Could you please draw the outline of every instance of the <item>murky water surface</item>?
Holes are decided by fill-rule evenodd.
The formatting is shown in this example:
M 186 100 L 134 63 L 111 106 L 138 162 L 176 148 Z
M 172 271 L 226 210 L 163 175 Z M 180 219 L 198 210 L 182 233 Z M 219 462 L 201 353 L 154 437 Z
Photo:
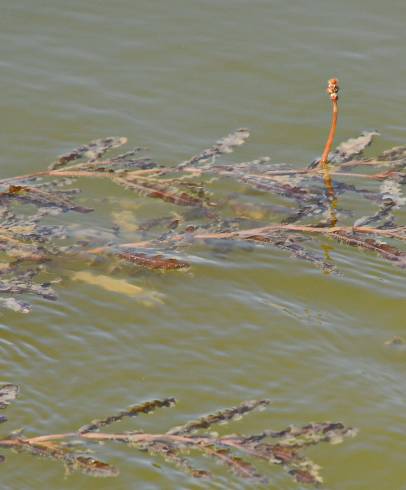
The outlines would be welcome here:
M 150 306 L 133 297 L 74 280 L 80 264 L 60 264 L 59 302 L 35 300 L 31 316 L 3 311 L 0 319 L 1 381 L 21 384 L 22 396 L 8 411 L 8 429 L 24 426 L 30 434 L 67 431 L 140 400 L 171 395 L 180 400 L 177 409 L 144 421 L 145 430 L 160 430 L 203 413 L 247 399 L 270 397 L 274 402 L 269 413 L 240 422 L 245 432 L 321 420 L 341 420 L 360 429 L 359 436 L 337 447 L 317 446 L 309 454 L 322 465 L 327 488 L 344 490 L 405 489 L 405 351 L 387 348 L 383 342 L 395 335 L 405 335 L 405 274 L 377 257 L 333 244 L 331 254 L 342 275 L 328 275 L 275 249 L 226 253 L 200 248 L 196 253 L 202 260 L 187 273 L 129 273 L 127 281 L 158 293 L 163 302 Z M 321 0 L 298 1 L 256 0 L 76 1 L 47 0 L 8 2 L 0 0 L 0 104 L 1 108 L 0 163 L 3 177 L 43 169 L 55 156 L 83 142 L 109 135 L 127 135 L 131 144 L 151 147 L 151 157 L 167 162 L 181 162 L 236 127 L 249 126 L 253 137 L 234 157 L 240 160 L 271 154 L 273 160 L 305 165 L 321 152 L 329 118 L 324 82 L 333 75 L 342 81 L 342 115 L 338 136 L 341 141 L 367 128 L 382 131 L 376 151 L 405 142 L 406 6 L 403 0 L 326 2 Z M 117 480 L 99 480 L 75 474 L 65 479 L 60 464 L 10 453 L 1 470 L 2 489 L 130 489 L 253 488 L 220 469 L 214 483 L 198 482 L 135 451 L 112 445 L 101 449 L 101 455 L 121 468 Z M 105 184 L 100 192 L 93 183 L 92 196 L 109 218 L 111 202 L 141 219 L 148 213 L 150 201 Z M 269 467 L 275 488 L 300 488 L 279 467 Z M 113 200 L 101 201 L 108 193 Z M 264 203 L 273 197 L 263 194 Z

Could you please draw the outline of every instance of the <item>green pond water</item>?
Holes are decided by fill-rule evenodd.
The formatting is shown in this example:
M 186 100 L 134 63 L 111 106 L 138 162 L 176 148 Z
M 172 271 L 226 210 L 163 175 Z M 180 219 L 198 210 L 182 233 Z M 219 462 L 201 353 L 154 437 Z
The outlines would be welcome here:
M 359 429 L 359 435 L 338 446 L 318 445 L 306 453 L 321 466 L 326 488 L 339 490 L 406 490 L 405 350 L 386 347 L 384 341 L 396 335 L 405 336 L 405 273 L 379 257 L 330 242 L 330 254 L 342 275 L 327 275 L 311 265 L 272 248 L 224 251 L 199 246 L 188 252 L 196 258 L 189 272 L 163 274 L 132 269 L 120 278 L 156 293 L 162 301 L 154 304 L 72 279 L 78 270 L 91 270 L 88 264 L 60 259 L 53 268 L 62 281 L 57 286 L 58 302 L 35 299 L 31 315 L 0 311 L 0 381 L 20 384 L 22 396 L 6 411 L 10 422 L 1 425 L 2 433 L 21 427 L 33 435 L 71 430 L 141 400 L 172 395 L 179 400 L 177 408 L 117 426 L 118 430 L 160 431 L 202 414 L 250 399 L 269 398 L 274 402 L 267 411 L 230 426 L 231 431 L 253 432 L 313 421 L 338 420 Z M 324 92 L 326 80 L 335 75 L 341 80 L 342 94 L 338 141 L 357 135 L 364 129 L 378 129 L 382 135 L 373 147 L 376 152 L 406 142 L 406 30 L 406 3 L 401 0 L 378 1 L 268 0 L 98 0 L 21 0 L 13 2 L 0 0 L 0 165 L 2 177 L 44 169 L 55 156 L 91 139 L 113 135 L 127 136 L 131 145 L 149 146 L 152 159 L 176 163 L 186 159 L 238 127 L 249 127 L 253 136 L 230 160 L 239 162 L 269 154 L 273 161 L 304 166 L 321 152 L 329 121 L 329 102 Z M 214 481 L 197 481 L 172 467 L 135 450 L 113 444 L 100 447 L 98 456 L 120 467 L 117 479 L 94 479 L 77 473 L 65 478 L 63 467 L 55 462 L 1 451 L 7 458 L 0 468 L 2 490 L 70 489 L 248 489 L 256 486 L 238 479 L 218 465 Z M 108 234 L 112 213 L 124 209 L 135 221 L 180 210 L 175 206 L 142 198 L 107 183 L 83 182 L 83 203 L 97 207 L 96 213 L 74 219 L 90 230 Z M 302 488 L 278 466 L 268 466 L 269 488 L 288 489 Z M 272 203 L 272 194 L 262 194 L 263 203 Z

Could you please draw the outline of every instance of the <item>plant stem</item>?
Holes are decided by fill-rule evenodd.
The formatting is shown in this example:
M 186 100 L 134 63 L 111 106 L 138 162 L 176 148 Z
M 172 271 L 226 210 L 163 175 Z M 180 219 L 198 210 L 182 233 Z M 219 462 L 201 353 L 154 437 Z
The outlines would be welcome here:
M 330 129 L 324 150 L 320 162 L 323 167 L 328 163 L 328 156 L 334 141 L 337 126 L 338 114 L 338 94 L 339 88 L 337 79 L 333 78 L 328 81 L 327 91 L 330 96 L 332 103 L 332 117 Z

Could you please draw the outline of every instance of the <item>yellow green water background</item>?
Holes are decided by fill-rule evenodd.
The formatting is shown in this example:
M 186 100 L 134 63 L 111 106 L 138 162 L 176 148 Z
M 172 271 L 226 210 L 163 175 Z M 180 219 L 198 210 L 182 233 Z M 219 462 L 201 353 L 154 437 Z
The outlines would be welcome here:
M 245 432 L 325 420 L 340 420 L 361 430 L 358 436 L 337 447 L 317 446 L 308 454 L 321 465 L 328 490 L 406 490 L 405 453 L 405 350 L 385 347 L 384 342 L 395 335 L 405 336 L 405 273 L 377 257 L 331 243 L 331 256 L 343 275 L 328 275 L 275 249 L 221 251 L 200 247 L 189 252 L 199 258 L 188 273 L 131 272 L 121 279 L 154 292 L 162 300 L 149 305 L 139 298 L 75 280 L 75 274 L 88 265 L 61 261 L 56 267 L 62 282 L 56 286 L 60 301 L 35 300 L 31 315 L 2 311 L 0 318 L 0 381 L 19 383 L 23 391 L 18 402 L 8 409 L 9 430 L 23 426 L 29 434 L 69 431 L 95 418 L 148 398 L 174 396 L 179 400 L 178 408 L 144 420 L 144 430 L 162 430 L 208 411 L 255 398 L 272 398 L 271 410 L 240 423 Z M 95 138 L 116 135 L 127 136 L 132 145 L 149 146 L 151 157 L 166 162 L 181 162 L 235 128 L 249 126 L 253 137 L 234 157 L 241 161 L 268 154 L 275 160 L 303 166 L 321 153 L 329 119 L 325 82 L 333 75 L 341 79 L 342 93 L 338 140 L 343 140 L 365 129 L 377 129 L 383 134 L 375 146 L 376 152 L 406 142 L 406 33 L 406 4 L 401 0 L 284 1 L 272 0 L 70 0 L 0 0 L 0 170 L 3 177 L 44 169 L 56 155 Z M 77 490 L 248 489 L 253 485 L 234 478 L 219 466 L 214 482 L 200 482 L 131 449 L 114 445 L 100 448 L 103 458 L 119 466 L 121 473 L 116 480 L 99 480 L 76 474 L 65 478 L 60 464 L 11 453 L 0 469 L 2 490 L 73 489 Z M 97 212 L 82 219 L 101 234 L 111 213 L 125 211 L 135 222 L 151 214 L 150 201 L 106 184 L 88 183 L 83 204 L 99 203 Z M 268 467 L 273 489 L 301 488 L 278 467 Z M 264 193 L 264 203 L 273 199 Z

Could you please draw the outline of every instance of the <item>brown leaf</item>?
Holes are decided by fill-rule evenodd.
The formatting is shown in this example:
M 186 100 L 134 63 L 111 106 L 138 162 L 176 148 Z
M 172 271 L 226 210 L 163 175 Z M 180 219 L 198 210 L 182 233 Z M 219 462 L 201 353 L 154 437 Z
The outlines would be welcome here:
M 83 456 L 78 456 L 74 458 L 72 463 L 68 465 L 69 469 L 76 470 L 87 475 L 95 477 L 115 477 L 119 475 L 119 470 L 113 466 L 98 460 L 91 457 Z
M 274 445 L 272 448 L 272 456 L 281 461 L 282 463 L 287 464 L 296 459 L 297 459 L 297 452 L 294 447 L 290 447 L 281 445 Z
M 406 253 L 400 250 L 395 247 L 379 241 L 373 238 L 365 238 L 355 233 L 349 234 L 351 233 L 337 231 L 330 234 L 330 236 L 334 237 L 339 241 L 351 246 L 357 247 L 376 252 L 377 253 L 384 258 L 392 262 L 396 265 L 402 268 L 406 268 Z
M 0 194 L 0 197 L 8 198 L 15 198 L 25 203 L 32 204 L 41 207 L 54 207 L 59 208 L 63 211 L 75 211 L 81 213 L 88 213 L 93 211 L 93 209 L 80 206 L 70 200 L 61 192 L 48 192 L 35 187 L 15 185 L 10 185 L 8 191 L 8 192 Z
M 176 180 L 170 181 L 161 181 L 154 179 L 139 178 L 137 179 L 133 178 L 115 177 L 113 181 L 127 189 L 148 197 L 155 198 L 174 204 L 184 206 L 203 206 L 205 203 L 204 196 L 200 196 L 196 193 L 190 191 L 188 192 L 183 189 Z
M 54 170 L 63 166 L 72 161 L 87 157 L 88 161 L 93 161 L 102 156 L 107 151 L 127 143 L 127 138 L 123 137 L 110 137 L 102 139 L 97 139 L 92 141 L 87 145 L 82 145 L 60 156 L 57 160 L 48 167 L 50 170 Z
M 290 474 L 293 475 L 296 481 L 302 483 L 309 484 L 313 484 L 320 483 L 320 479 L 315 477 L 312 473 L 311 471 L 304 469 L 294 469 L 289 471 Z
M 272 402 L 269 400 L 253 400 L 251 401 L 246 401 L 235 407 L 218 411 L 212 414 L 207 415 L 195 420 L 189 422 L 181 426 L 175 427 L 169 430 L 167 433 L 173 435 L 189 434 L 201 429 L 206 429 L 216 424 L 224 424 L 231 421 L 239 420 L 245 415 L 257 409 L 263 409 Z
M 176 270 L 189 268 L 189 264 L 187 262 L 181 261 L 175 258 L 168 258 L 161 255 L 148 255 L 144 253 L 136 252 L 122 252 L 117 255 L 123 259 L 149 269 L 170 270 Z
M 130 407 L 126 410 L 122 411 L 115 415 L 109 416 L 103 419 L 97 420 L 92 421 L 91 423 L 81 427 L 79 431 L 81 434 L 95 431 L 100 429 L 100 428 L 121 420 L 126 417 L 134 417 L 143 414 L 149 414 L 153 413 L 156 409 L 165 407 L 170 408 L 176 404 L 176 400 L 173 398 L 166 398 L 162 400 L 153 400 L 144 402 Z

